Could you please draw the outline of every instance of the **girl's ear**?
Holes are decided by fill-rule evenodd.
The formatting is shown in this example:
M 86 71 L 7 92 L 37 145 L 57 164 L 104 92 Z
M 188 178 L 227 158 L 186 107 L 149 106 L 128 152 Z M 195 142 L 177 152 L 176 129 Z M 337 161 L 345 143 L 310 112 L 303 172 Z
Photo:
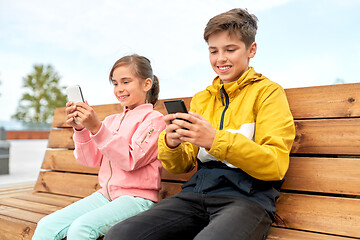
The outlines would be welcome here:
M 143 88 L 145 92 L 147 92 L 151 89 L 152 85 L 152 81 L 153 82 L 150 78 L 148 78 L 144 80 L 143 84 Z

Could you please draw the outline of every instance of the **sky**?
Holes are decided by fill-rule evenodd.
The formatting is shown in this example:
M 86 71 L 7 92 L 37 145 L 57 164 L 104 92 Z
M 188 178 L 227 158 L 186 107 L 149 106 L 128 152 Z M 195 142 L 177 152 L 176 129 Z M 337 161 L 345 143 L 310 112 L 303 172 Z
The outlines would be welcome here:
M 234 8 L 246 8 L 251 13 L 255 14 L 259 20 L 256 40 L 258 48 L 256 55 L 250 62 L 257 72 L 261 73 L 284 88 L 302 87 L 333 84 L 339 82 L 351 83 L 360 81 L 360 0 L 200 0 L 196 1 L 166 0 L 60 0 L 0 0 L 0 121 L 8 121 L 15 112 L 23 92 L 23 78 L 32 73 L 34 64 L 51 64 L 61 77 L 60 86 L 67 86 L 77 84 L 81 86 L 84 97 L 92 105 L 113 103 L 117 102 L 108 79 L 109 72 L 114 62 L 123 56 L 134 53 L 145 56 L 151 60 L 154 74 L 158 76 L 160 83 L 160 99 L 192 96 L 210 84 L 215 76 L 209 62 L 208 47 L 203 38 L 204 28 L 211 17 Z

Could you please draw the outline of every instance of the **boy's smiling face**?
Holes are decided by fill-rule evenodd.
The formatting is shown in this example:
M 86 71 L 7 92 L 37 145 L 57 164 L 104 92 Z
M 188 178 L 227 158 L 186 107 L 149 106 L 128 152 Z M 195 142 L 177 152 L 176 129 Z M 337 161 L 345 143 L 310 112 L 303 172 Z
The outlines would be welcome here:
M 210 62 L 214 71 L 218 74 L 223 83 L 229 83 L 238 80 L 244 72 L 248 69 L 249 65 L 249 60 L 255 56 L 256 51 L 257 47 L 254 41 L 247 49 L 244 42 L 239 39 L 234 35 L 230 35 L 226 30 L 221 32 L 215 33 L 209 36 L 208 41 Z

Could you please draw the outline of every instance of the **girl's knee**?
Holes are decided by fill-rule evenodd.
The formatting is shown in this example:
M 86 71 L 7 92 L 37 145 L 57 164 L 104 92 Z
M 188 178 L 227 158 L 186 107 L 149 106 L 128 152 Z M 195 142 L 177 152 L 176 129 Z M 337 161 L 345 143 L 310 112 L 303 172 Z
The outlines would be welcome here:
M 59 229 L 57 225 L 53 220 L 52 216 L 50 215 L 43 217 L 37 224 L 34 234 L 32 238 L 34 240 L 54 240 L 61 239 L 63 238 L 60 233 L 62 232 L 62 229 Z
M 101 235 L 87 220 L 80 217 L 81 218 L 76 219 L 70 226 L 67 233 L 67 238 L 68 240 L 87 239 L 96 239 Z

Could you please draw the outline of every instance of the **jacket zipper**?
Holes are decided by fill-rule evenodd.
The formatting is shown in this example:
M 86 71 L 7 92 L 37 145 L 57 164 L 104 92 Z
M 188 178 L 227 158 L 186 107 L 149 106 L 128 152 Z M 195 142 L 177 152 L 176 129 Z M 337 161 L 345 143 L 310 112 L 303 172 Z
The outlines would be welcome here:
M 107 192 L 109 200 L 112 201 L 109 190 L 109 183 L 112 177 L 113 172 L 112 169 L 111 162 L 109 159 L 110 174 L 110 176 L 107 182 L 106 187 Z
M 154 128 L 151 128 L 145 135 L 141 142 L 142 143 L 145 141 L 146 137 L 151 135 L 151 134 L 154 130 Z
M 229 97 L 224 88 L 224 86 L 222 86 L 221 91 L 220 89 L 221 95 L 222 104 L 226 106 L 225 107 L 222 113 L 220 124 L 220 126 L 219 130 L 222 130 L 223 128 L 223 124 L 225 116 L 225 112 L 227 111 L 229 104 Z M 225 105 L 224 102 L 224 95 L 225 97 Z
M 106 184 L 106 189 L 109 200 L 110 201 L 112 201 L 112 199 L 110 195 L 109 188 L 109 183 L 112 177 L 113 173 L 111 162 L 109 159 L 110 175 L 110 176 Z M 117 131 L 119 130 L 120 126 L 123 121 L 125 117 L 127 112 L 126 111 L 120 121 L 119 127 L 118 127 Z

